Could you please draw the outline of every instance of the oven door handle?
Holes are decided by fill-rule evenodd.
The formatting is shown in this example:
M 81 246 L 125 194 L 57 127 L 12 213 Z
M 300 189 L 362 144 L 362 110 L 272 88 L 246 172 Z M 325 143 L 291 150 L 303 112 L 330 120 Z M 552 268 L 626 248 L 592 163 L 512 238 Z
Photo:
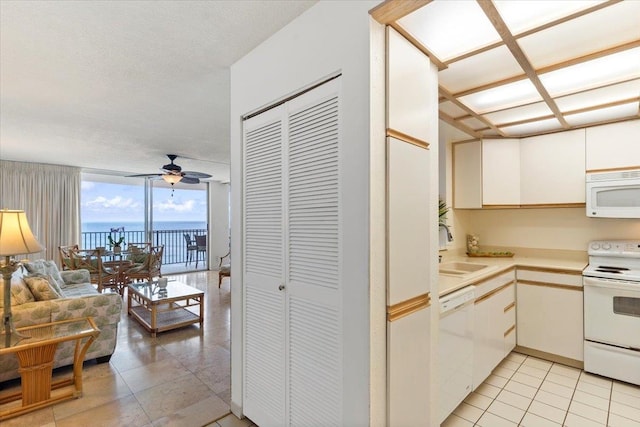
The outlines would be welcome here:
M 636 282 L 631 282 L 601 278 L 583 277 L 583 283 L 584 287 L 593 287 L 614 289 L 631 291 L 629 290 L 640 290 L 640 285 Z

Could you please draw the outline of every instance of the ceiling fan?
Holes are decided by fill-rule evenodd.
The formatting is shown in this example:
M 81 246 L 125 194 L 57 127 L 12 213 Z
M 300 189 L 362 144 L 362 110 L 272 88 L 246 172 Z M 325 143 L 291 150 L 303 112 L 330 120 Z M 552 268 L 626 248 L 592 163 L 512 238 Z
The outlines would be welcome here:
M 187 184 L 196 184 L 200 183 L 200 179 L 211 178 L 212 175 L 200 172 L 190 171 L 182 171 L 182 167 L 174 163 L 174 161 L 178 156 L 174 154 L 167 154 L 167 156 L 170 160 L 170 163 L 161 167 L 161 173 L 129 175 L 128 177 L 154 177 L 161 178 L 166 182 L 173 185 L 179 182 Z

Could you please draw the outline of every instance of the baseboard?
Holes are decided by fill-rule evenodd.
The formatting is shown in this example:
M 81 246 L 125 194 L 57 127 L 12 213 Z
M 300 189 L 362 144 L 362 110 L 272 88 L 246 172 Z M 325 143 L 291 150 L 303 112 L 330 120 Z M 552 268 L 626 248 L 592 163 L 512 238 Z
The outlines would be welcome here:
M 230 404 L 230 408 L 232 413 L 238 418 L 241 419 L 244 417 L 241 406 L 232 401 Z
M 559 363 L 567 366 L 574 367 L 580 369 L 584 369 L 584 362 L 574 359 L 569 358 L 551 353 L 541 351 L 521 346 L 516 346 L 514 350 L 516 352 L 535 357 L 549 361 Z

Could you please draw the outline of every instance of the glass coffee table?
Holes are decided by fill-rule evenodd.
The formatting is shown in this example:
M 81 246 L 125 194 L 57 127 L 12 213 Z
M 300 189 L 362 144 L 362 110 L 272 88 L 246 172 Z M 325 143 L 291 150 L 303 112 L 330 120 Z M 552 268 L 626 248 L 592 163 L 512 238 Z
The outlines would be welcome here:
M 0 333 L 0 355 L 15 354 L 18 359 L 21 378 L 21 392 L 4 395 L 0 394 L 0 406 L 7 409 L 0 409 L 0 420 L 17 416 L 64 400 L 81 397 L 82 393 L 82 370 L 84 357 L 89 347 L 100 333 L 91 317 L 76 319 L 71 319 L 21 328 L 17 329 L 19 336 Z M 55 354 L 58 344 L 67 341 L 75 341 L 75 347 L 73 367 L 73 374 L 70 378 L 66 378 L 53 382 L 52 375 Z M 15 406 L 11 404 L 21 399 L 21 406 Z M 52 390 L 62 389 L 60 393 L 52 394 Z
M 161 288 L 155 283 L 132 283 L 128 285 L 128 314 L 135 319 L 150 332 L 152 337 L 156 337 L 156 333 L 198 323 L 203 327 L 204 305 L 204 292 L 177 281 L 168 281 L 166 288 Z

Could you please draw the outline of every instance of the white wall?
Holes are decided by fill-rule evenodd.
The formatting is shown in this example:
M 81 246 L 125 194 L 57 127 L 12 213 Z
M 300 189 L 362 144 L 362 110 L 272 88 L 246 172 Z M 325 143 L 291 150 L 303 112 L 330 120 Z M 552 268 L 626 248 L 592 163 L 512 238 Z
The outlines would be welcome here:
M 229 183 L 211 182 L 209 185 L 210 211 L 210 228 L 209 233 L 211 241 L 209 247 L 209 264 L 211 269 L 216 269 L 219 264 L 220 257 L 225 255 L 229 249 Z
M 372 1 L 320 1 L 231 67 L 231 115 L 232 255 L 232 275 L 234 282 L 232 290 L 232 410 L 239 416 L 242 404 L 242 308 L 241 206 L 241 116 L 297 92 L 313 83 L 338 72 L 342 73 L 343 136 L 345 140 L 343 168 L 349 171 L 349 178 L 342 183 L 343 206 L 344 212 L 342 236 L 344 243 L 345 288 L 343 292 L 343 303 L 346 308 L 344 362 L 345 383 L 344 396 L 345 425 L 356 426 L 370 424 L 369 374 L 370 345 L 369 324 L 369 251 L 370 87 L 370 18 L 367 12 L 378 2 Z
M 466 233 L 479 234 L 480 245 L 533 248 L 538 249 L 556 249 L 586 251 L 588 241 L 600 239 L 640 239 L 640 219 L 621 219 L 591 218 L 586 216 L 585 208 L 550 208 L 542 209 L 467 210 L 455 210 L 456 226 L 455 248 L 463 248 L 466 244 Z

